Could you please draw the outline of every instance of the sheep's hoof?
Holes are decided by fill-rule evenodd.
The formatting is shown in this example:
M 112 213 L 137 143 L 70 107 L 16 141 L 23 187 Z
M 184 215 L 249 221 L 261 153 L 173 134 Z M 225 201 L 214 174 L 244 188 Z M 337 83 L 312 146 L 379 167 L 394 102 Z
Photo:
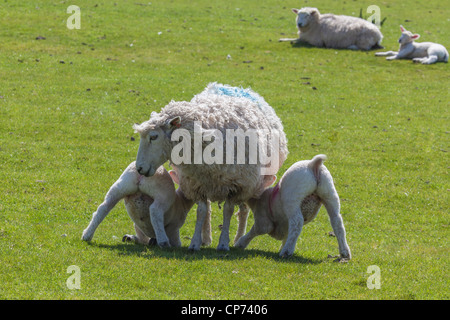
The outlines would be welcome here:
M 285 259 L 289 258 L 294 254 L 287 251 L 283 251 L 280 253 L 280 257 Z
M 158 243 L 159 247 L 163 248 L 167 248 L 171 246 L 170 245 L 168 241 L 164 241 L 160 243 Z
M 200 247 L 196 246 L 189 246 L 188 250 L 191 252 L 195 252 L 200 251 Z
M 217 246 L 217 251 L 227 251 L 231 250 L 229 248 L 229 246 L 223 244 L 221 245 L 219 244 L 218 248 Z
M 122 242 L 130 242 L 134 241 L 133 237 L 134 236 L 130 235 L 127 234 L 122 237 Z
M 157 244 L 157 242 L 156 238 L 150 238 L 148 242 L 148 245 L 151 246 L 156 246 Z

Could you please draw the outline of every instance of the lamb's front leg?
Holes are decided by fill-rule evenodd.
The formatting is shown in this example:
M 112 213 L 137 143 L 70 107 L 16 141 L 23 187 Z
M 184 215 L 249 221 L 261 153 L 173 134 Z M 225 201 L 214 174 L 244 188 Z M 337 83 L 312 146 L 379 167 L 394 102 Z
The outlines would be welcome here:
M 228 200 L 226 200 L 224 205 L 223 214 L 223 222 L 221 234 L 219 240 L 219 244 L 217 248 L 218 251 L 229 251 L 229 244 L 230 240 L 229 235 L 229 231 L 231 219 L 232 215 L 233 217 L 234 207 L 234 203 Z
M 375 53 L 375 56 L 393 56 L 398 54 L 398 52 L 394 51 L 389 51 L 385 52 L 379 52 Z
M 197 220 L 196 222 L 194 234 L 191 241 L 189 248 L 189 250 L 193 251 L 197 251 L 200 250 L 202 243 L 202 232 L 203 224 L 204 224 L 208 209 L 207 202 L 205 201 L 200 201 L 197 206 Z
M 237 232 L 235 236 L 234 243 L 237 243 L 240 238 L 246 233 L 247 221 L 250 209 L 246 203 L 242 203 L 239 207 L 239 210 L 236 215 L 237 215 L 238 221 L 238 228 Z
M 150 212 L 150 218 L 155 234 L 156 239 L 159 246 L 163 248 L 166 247 L 170 247 L 170 243 L 164 228 L 164 220 L 165 208 L 163 204 L 155 200 L 149 208 Z

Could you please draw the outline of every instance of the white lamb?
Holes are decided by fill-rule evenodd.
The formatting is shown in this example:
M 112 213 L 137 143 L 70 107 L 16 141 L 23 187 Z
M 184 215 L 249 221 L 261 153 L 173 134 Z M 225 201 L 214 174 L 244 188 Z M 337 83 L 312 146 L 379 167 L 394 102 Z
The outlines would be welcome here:
M 300 161 L 292 165 L 285 173 L 275 187 L 266 189 L 259 199 L 252 199 L 247 202 L 254 214 L 254 224 L 249 232 L 238 240 L 234 247 L 245 248 L 255 236 L 266 234 L 284 242 L 279 256 L 290 257 L 294 252 L 297 240 L 304 224 L 308 223 L 315 218 L 322 204 L 327 210 L 333 230 L 338 242 L 340 256 L 344 259 L 351 259 L 351 252 L 346 240 L 346 233 L 340 213 L 340 204 L 339 197 L 333 183 L 332 175 L 322 163 L 326 159 L 326 155 L 317 155 L 312 160 Z
M 415 62 L 419 62 L 423 64 L 432 64 L 438 62 L 448 62 L 449 54 L 445 47 L 439 44 L 430 42 L 426 42 L 418 43 L 413 41 L 421 36 L 418 34 L 413 34 L 400 25 L 400 27 L 402 34 L 398 41 L 400 44 L 399 52 L 392 51 L 375 53 L 376 56 L 388 56 L 385 60 L 406 59 L 411 59 Z
M 133 128 L 140 134 L 140 143 L 136 164 L 139 173 L 151 177 L 157 168 L 169 159 L 176 165 L 180 186 L 188 199 L 194 200 L 197 204 L 197 222 L 189 250 L 199 250 L 201 245 L 201 232 L 207 210 L 206 205 L 207 201 L 225 201 L 223 212 L 223 225 L 217 250 L 229 250 L 229 227 L 235 204 L 239 205 L 253 197 L 258 197 L 263 192 L 265 181 L 278 171 L 288 155 L 286 137 L 280 120 L 261 96 L 251 90 L 232 87 L 211 82 L 203 92 L 197 95 L 190 101 L 172 101 L 158 113 L 152 113 L 151 119 Z M 265 166 L 260 157 L 254 158 L 255 162 L 250 162 L 254 146 L 259 147 L 259 157 L 262 151 L 261 146 L 268 147 L 275 163 L 270 162 L 272 173 L 264 173 Z M 244 146 L 239 147 L 239 137 L 245 137 L 246 132 L 261 133 L 254 136 L 256 140 L 248 143 L 243 142 Z M 165 241 L 166 235 L 162 232 L 156 234 L 158 243 Z M 240 151 L 242 151 L 242 162 L 238 161 Z M 268 134 L 270 138 L 264 139 Z M 235 135 L 238 131 L 242 133 Z M 176 155 L 178 160 L 174 161 Z M 230 131 L 233 136 L 229 136 Z
M 122 240 L 143 244 L 156 244 L 155 227 L 162 225 L 168 237 L 169 244 L 158 244 L 162 246 L 168 246 L 177 247 L 181 246 L 181 242 L 179 234 L 179 230 L 184 223 L 187 215 L 194 203 L 192 200 L 188 200 L 180 188 L 176 190 L 173 182 L 171 176 L 176 178 L 176 173 L 167 171 L 164 167 L 160 166 L 152 177 L 144 177 L 137 172 L 135 162 L 132 162 L 113 185 L 107 193 L 104 201 L 98 208 L 88 226 L 83 232 L 82 239 L 86 241 L 92 240 L 96 229 L 103 220 L 119 201 L 123 198 L 128 214 L 134 223 L 136 235 L 125 235 Z M 211 237 L 210 222 L 210 208 L 204 226 L 203 235 L 204 244 L 208 245 Z
M 317 8 L 306 7 L 301 9 L 291 9 L 297 15 L 296 19 L 296 23 L 298 30 L 298 39 L 280 39 L 280 41 L 287 41 L 306 42 L 313 46 L 320 47 L 341 49 L 368 50 L 382 48 L 381 43 L 383 36 L 377 26 L 363 19 L 349 16 L 329 14 L 320 14 Z

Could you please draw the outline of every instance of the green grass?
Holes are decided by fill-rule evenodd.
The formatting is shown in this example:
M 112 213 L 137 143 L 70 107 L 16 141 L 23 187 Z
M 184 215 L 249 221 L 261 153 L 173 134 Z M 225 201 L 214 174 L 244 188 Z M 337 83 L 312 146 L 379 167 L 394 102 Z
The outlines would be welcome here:
M 417 65 L 409 61 L 386 61 L 373 53 L 299 47 L 277 42 L 280 37 L 295 37 L 294 17 L 289 8 L 299 6 L 298 1 L 198 1 L 194 3 L 183 1 L 111 1 L 76 1 L 81 9 L 81 30 L 66 29 L 68 1 L 5 1 L 0 4 L 0 264 L 0 299 L 449 299 L 449 157 L 449 64 Z M 143 121 L 171 100 L 188 100 L 212 81 L 253 88 L 273 106 L 284 124 L 289 143 L 290 154 L 279 175 L 295 162 L 324 152 L 341 199 L 342 213 L 353 257 L 349 263 L 340 264 L 327 257 L 338 253 L 336 239 L 327 235 L 331 228 L 324 208 L 316 220 L 304 228 L 293 257 L 287 260 L 278 258 L 279 242 L 267 236 L 257 237 L 245 251 L 233 249 L 227 254 L 216 252 L 222 215 L 217 205 L 213 205 L 213 246 L 192 255 L 187 249 L 196 222 L 193 208 L 181 230 L 183 248 L 166 250 L 122 243 L 121 236 L 134 230 L 123 206 L 119 204 L 98 228 L 92 243 L 81 242 L 81 234 L 109 187 L 136 156 L 139 140 L 131 127 L 133 123 Z M 320 11 L 359 16 L 360 9 L 376 3 L 386 21 L 382 28 L 386 50 L 396 50 L 400 24 L 422 35 L 421 41 L 435 41 L 450 47 L 447 37 L 449 9 L 438 0 L 429 0 L 425 9 L 413 1 L 356 2 L 321 1 Z M 66 285 L 69 265 L 78 265 L 81 271 L 81 290 L 69 290 Z M 369 290 L 366 284 L 369 265 L 378 265 L 381 271 L 381 290 Z M 233 220 L 231 233 L 235 232 L 237 222 Z

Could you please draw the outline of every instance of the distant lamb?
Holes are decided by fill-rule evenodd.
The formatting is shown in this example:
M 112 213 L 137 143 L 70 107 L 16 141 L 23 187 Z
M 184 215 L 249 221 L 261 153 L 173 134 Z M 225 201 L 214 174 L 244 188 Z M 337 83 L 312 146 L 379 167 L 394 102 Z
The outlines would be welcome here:
M 279 256 L 290 257 L 294 252 L 297 240 L 304 224 L 308 223 L 315 218 L 322 204 L 327 210 L 333 230 L 338 242 L 340 257 L 344 259 L 351 259 L 350 249 L 346 241 L 346 233 L 340 213 L 340 204 L 339 197 L 333 183 L 332 176 L 323 164 L 326 155 L 318 155 L 309 161 L 300 161 L 292 165 L 285 173 L 275 187 L 266 189 L 259 199 L 252 199 L 247 202 L 254 214 L 254 224 L 250 231 L 238 240 L 234 247 L 245 248 L 255 236 L 266 234 L 284 242 Z
M 201 245 L 200 233 L 205 218 L 207 201 L 225 201 L 223 212 L 223 226 L 217 250 L 229 250 L 229 228 L 235 205 L 243 204 L 252 197 L 258 197 L 264 190 L 264 185 L 268 177 L 276 173 L 285 161 L 288 152 L 286 138 L 281 122 L 273 110 L 262 97 L 252 90 L 233 87 L 216 83 L 212 83 L 190 101 L 172 101 L 158 113 L 152 113 L 150 120 L 134 127 L 140 135 L 140 143 L 136 163 L 138 173 L 147 176 L 153 176 L 157 168 L 168 160 L 175 164 L 181 188 L 187 198 L 197 202 L 197 220 L 194 234 L 189 247 L 190 250 L 199 250 Z M 268 166 L 275 172 L 263 173 L 266 166 L 258 156 L 252 164 L 250 160 L 256 146 L 264 146 L 277 161 Z M 255 140 L 240 147 L 235 138 L 243 137 L 246 132 L 259 133 L 254 136 Z M 242 157 L 239 162 L 239 151 L 241 151 Z M 265 135 L 272 138 L 264 139 Z
M 418 34 L 413 34 L 402 26 L 400 26 L 402 34 L 398 41 L 400 44 L 399 52 L 392 51 L 375 53 L 376 56 L 388 56 L 385 60 L 406 59 L 411 59 L 415 62 L 419 62 L 423 64 L 432 64 L 438 62 L 448 62 L 449 54 L 445 47 L 439 44 L 427 42 L 418 43 L 413 41 L 421 36 Z
M 307 42 L 313 46 L 320 47 L 342 49 L 365 50 L 377 49 L 382 48 L 381 43 L 383 36 L 377 26 L 363 19 L 349 16 L 329 14 L 320 14 L 317 8 L 306 7 L 301 9 L 291 9 L 297 15 L 296 22 L 298 30 L 298 39 L 280 39 L 280 41 L 286 41 Z
M 163 246 L 181 247 L 181 243 L 179 233 L 180 228 L 184 224 L 186 217 L 194 202 L 186 198 L 180 188 L 176 191 L 171 176 L 177 176 L 171 170 L 170 175 L 163 166 L 159 167 L 152 177 L 144 177 L 137 172 L 135 162 L 132 162 L 112 186 L 106 195 L 104 201 L 93 215 L 92 219 L 87 228 L 83 232 L 82 239 L 86 241 L 92 240 L 97 227 L 120 200 L 124 199 L 125 204 L 127 211 L 135 226 L 136 235 L 125 235 L 122 240 L 125 241 L 133 241 L 140 244 L 156 244 L 156 239 L 154 227 L 163 225 L 168 238 L 168 245 L 157 243 Z M 204 225 L 203 235 L 205 244 L 209 244 L 210 240 L 210 210 Z

